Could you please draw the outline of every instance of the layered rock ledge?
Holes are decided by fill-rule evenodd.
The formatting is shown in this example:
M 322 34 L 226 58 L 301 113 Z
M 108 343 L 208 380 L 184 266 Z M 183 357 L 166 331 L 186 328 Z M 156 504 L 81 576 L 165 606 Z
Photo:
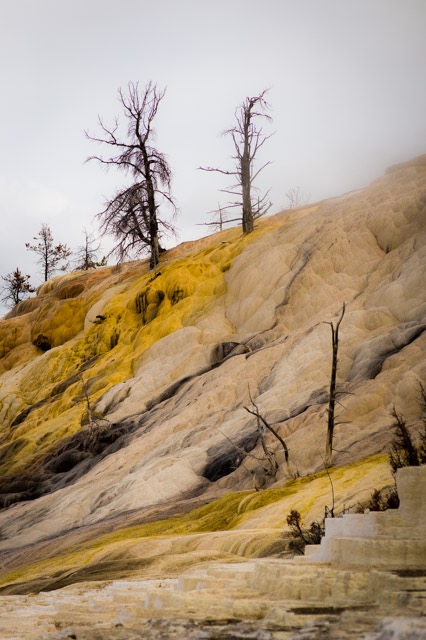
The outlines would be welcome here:
M 396 475 L 401 504 L 398 510 L 358 515 L 355 524 L 349 515 L 327 521 L 326 534 L 319 549 L 299 560 L 259 559 L 236 563 L 211 564 L 206 568 L 191 569 L 176 579 L 120 581 L 90 587 L 86 584 L 31 596 L 0 596 L 2 608 L 0 639 L 62 640 L 72 638 L 83 640 L 110 640 L 146 638 L 206 639 L 247 638 L 274 640 L 313 638 L 347 639 L 424 638 L 426 631 L 426 529 L 424 525 L 426 509 L 426 466 L 401 469 Z

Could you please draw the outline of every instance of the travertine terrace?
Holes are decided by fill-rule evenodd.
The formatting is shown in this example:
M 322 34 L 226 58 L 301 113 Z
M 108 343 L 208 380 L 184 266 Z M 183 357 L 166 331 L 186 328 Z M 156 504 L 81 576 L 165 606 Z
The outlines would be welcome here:
M 148 592 L 145 580 L 163 584 L 162 612 L 167 611 L 167 598 L 176 603 L 175 582 L 189 570 L 224 574 L 223 590 L 237 583 L 223 567 L 242 572 L 247 589 L 254 568 L 282 562 L 287 513 L 296 507 L 306 523 L 322 517 L 331 500 L 330 478 L 333 484 L 336 511 L 359 505 L 376 490 L 394 483 L 386 456 L 393 436 L 393 409 L 403 416 L 415 437 L 421 427 L 420 385 L 426 381 L 425 335 L 426 321 L 426 155 L 394 167 L 366 189 L 259 220 L 254 233 L 244 237 L 238 227 L 180 246 L 163 254 L 158 272 L 151 273 L 145 261 L 58 276 L 42 286 L 35 297 L 21 303 L 0 322 L 0 526 L 1 590 L 14 612 L 34 601 L 45 613 L 68 594 L 78 611 L 80 598 L 102 585 L 99 595 L 116 604 L 110 585 L 136 579 L 143 594 Z M 340 329 L 338 373 L 339 400 L 332 468 L 323 470 L 331 358 L 331 322 L 335 323 L 345 302 L 346 310 Z M 256 418 L 244 409 L 253 403 L 286 443 L 290 455 L 287 464 L 280 443 L 269 433 L 266 440 L 279 468 L 273 471 L 263 453 Z M 189 606 L 187 615 L 197 618 L 197 602 L 207 609 L 208 588 Z M 263 607 L 250 596 L 235 619 L 250 619 L 244 608 Z M 333 522 L 327 539 L 346 538 Z M 43 352 L 35 343 L 42 335 L 51 348 Z M 415 560 L 406 561 L 406 570 L 415 571 Z M 215 617 L 220 618 L 220 599 L 216 597 Z M 412 609 L 421 618 L 420 599 Z M 366 570 L 360 550 L 360 574 Z M 396 601 L 394 609 L 411 613 Z M 295 573 L 308 565 L 295 562 Z M 48 596 L 28 596 L 48 589 Z

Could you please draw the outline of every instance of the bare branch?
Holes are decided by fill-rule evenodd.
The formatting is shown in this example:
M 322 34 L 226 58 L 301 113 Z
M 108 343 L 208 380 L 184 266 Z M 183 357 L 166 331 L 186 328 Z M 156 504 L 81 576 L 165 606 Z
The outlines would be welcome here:
M 278 466 L 272 453 L 267 449 L 262 429 L 260 427 L 261 423 L 265 429 L 272 433 L 281 445 L 283 449 L 288 473 L 290 476 L 289 455 L 289 450 L 284 440 L 272 426 L 271 426 L 260 412 L 252 397 L 249 386 L 248 393 L 253 409 L 244 406 L 244 408 L 247 412 L 256 417 L 261 441 L 265 454 L 270 461 L 271 466 L 277 470 Z
M 262 165 L 251 178 L 250 181 L 252 183 L 262 170 L 272 163 L 271 161 L 268 161 Z M 268 192 L 269 194 L 269 189 Z
M 256 456 L 250 452 L 237 445 L 222 431 L 218 428 L 216 426 L 216 429 L 243 457 L 249 457 L 256 461 L 256 462 L 261 463 L 263 462 L 263 459 Z M 265 472 L 268 470 L 263 467 L 262 467 Z
M 208 172 L 216 172 L 221 173 L 227 175 L 238 175 L 238 172 L 234 172 L 230 171 L 222 170 L 218 168 L 208 167 L 201 167 L 201 166 L 196 169 Z
M 279 441 L 283 448 L 286 462 L 288 462 L 289 458 L 289 451 L 285 442 L 278 433 L 266 420 L 259 412 L 255 404 L 255 410 L 252 410 L 247 407 L 243 407 L 247 412 L 257 417 L 261 421 L 265 428 L 271 432 L 275 437 Z

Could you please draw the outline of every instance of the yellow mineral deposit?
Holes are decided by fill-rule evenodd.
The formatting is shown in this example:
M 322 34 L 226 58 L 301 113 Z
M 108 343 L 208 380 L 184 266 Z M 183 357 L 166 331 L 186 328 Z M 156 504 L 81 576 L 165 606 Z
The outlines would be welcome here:
M 322 518 L 326 506 L 337 511 L 364 503 L 374 490 L 394 484 L 387 457 L 393 434 L 393 406 L 416 434 L 421 428 L 420 384 L 426 382 L 426 276 L 426 155 L 394 168 L 364 190 L 259 220 L 254 233 L 244 236 L 237 227 L 177 247 L 163 254 L 155 274 L 145 260 L 54 277 L 0 321 L 0 496 L 4 507 L 0 512 L 1 587 L 4 593 L 22 594 L 82 583 L 74 597 L 83 598 L 101 580 L 100 600 L 123 580 L 172 580 L 175 596 L 168 587 L 145 596 L 146 607 L 139 617 L 174 616 L 179 607 L 179 590 L 189 592 L 201 577 L 195 572 L 221 560 L 235 569 L 213 568 L 217 589 L 251 584 L 251 607 L 243 600 L 232 612 L 217 597 L 216 610 L 200 598 L 213 617 L 255 614 L 273 625 L 301 626 L 288 608 L 271 611 L 254 588 L 274 579 L 285 548 L 286 515 L 296 508 L 306 523 Z M 331 322 L 335 323 L 345 302 L 347 308 L 340 328 L 337 382 L 338 397 L 332 468 L 323 470 L 331 363 Z M 287 466 L 281 444 L 268 431 L 265 443 L 278 468 L 273 471 L 262 447 L 256 418 L 244 409 L 253 403 L 286 443 L 290 455 Z M 294 563 L 292 584 L 300 587 L 303 571 L 318 585 L 318 601 L 328 576 Z M 335 585 L 353 585 L 363 607 L 364 573 L 357 582 L 334 572 Z M 183 611 L 196 618 L 202 614 L 187 592 Z M 275 556 L 268 569 L 256 569 L 256 557 Z M 411 597 L 407 612 L 417 617 L 420 605 Z M 179 582 L 176 578 L 189 568 L 195 573 Z M 356 544 L 361 565 L 365 543 Z M 40 599 L 54 607 L 53 593 Z M 59 626 L 70 617 L 63 609 Z M 326 555 L 324 562 L 333 563 L 333 551 Z

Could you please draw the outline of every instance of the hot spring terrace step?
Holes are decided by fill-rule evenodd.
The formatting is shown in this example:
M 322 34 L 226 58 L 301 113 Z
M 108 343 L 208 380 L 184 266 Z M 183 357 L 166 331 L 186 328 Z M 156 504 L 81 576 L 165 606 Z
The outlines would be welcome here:
M 389 510 L 381 512 L 372 512 L 364 514 L 346 514 L 341 517 L 333 518 L 327 518 L 325 522 L 325 537 L 339 537 L 362 538 L 384 537 L 392 539 L 399 538 L 420 539 L 425 537 L 426 524 L 420 523 L 413 523 L 411 518 L 404 517 L 399 509 L 397 510 Z
M 268 608 L 268 604 L 265 599 L 259 598 L 259 594 L 251 590 L 242 590 L 230 595 L 225 587 L 213 590 L 207 589 L 188 591 L 162 591 L 157 589 L 147 593 L 143 606 L 143 614 L 155 617 L 169 615 L 198 618 L 214 617 L 234 619 L 258 619 L 263 618 Z
M 249 578 L 252 576 L 255 566 L 253 562 L 246 562 L 242 563 L 220 564 L 211 566 L 205 569 L 204 568 L 191 570 L 180 576 L 177 583 L 177 589 L 184 592 L 188 591 L 204 589 L 223 588 L 231 589 L 240 588 L 248 583 Z
M 176 589 L 183 593 L 207 591 L 230 591 L 233 597 L 250 597 L 255 593 L 270 600 L 284 600 L 332 603 L 350 600 L 354 603 L 368 603 L 372 599 L 368 589 L 368 573 L 361 571 L 335 569 L 328 565 L 312 564 L 290 560 L 268 559 L 259 559 L 254 562 L 227 565 L 223 564 L 208 568 L 189 571 L 179 578 Z
M 341 569 L 336 569 L 327 565 L 279 560 L 270 562 L 259 562 L 255 570 L 249 585 L 268 597 L 282 600 L 305 601 L 309 603 L 321 603 L 328 606 L 349 602 L 353 604 L 367 604 L 372 601 L 372 596 L 368 588 L 369 576 L 367 572 Z
M 392 539 L 387 537 L 375 538 L 341 537 L 324 537 L 319 549 L 310 556 L 310 561 L 330 562 L 345 566 L 349 565 L 363 567 L 377 567 L 385 569 L 426 569 L 426 539 L 412 539 L 396 538 Z

